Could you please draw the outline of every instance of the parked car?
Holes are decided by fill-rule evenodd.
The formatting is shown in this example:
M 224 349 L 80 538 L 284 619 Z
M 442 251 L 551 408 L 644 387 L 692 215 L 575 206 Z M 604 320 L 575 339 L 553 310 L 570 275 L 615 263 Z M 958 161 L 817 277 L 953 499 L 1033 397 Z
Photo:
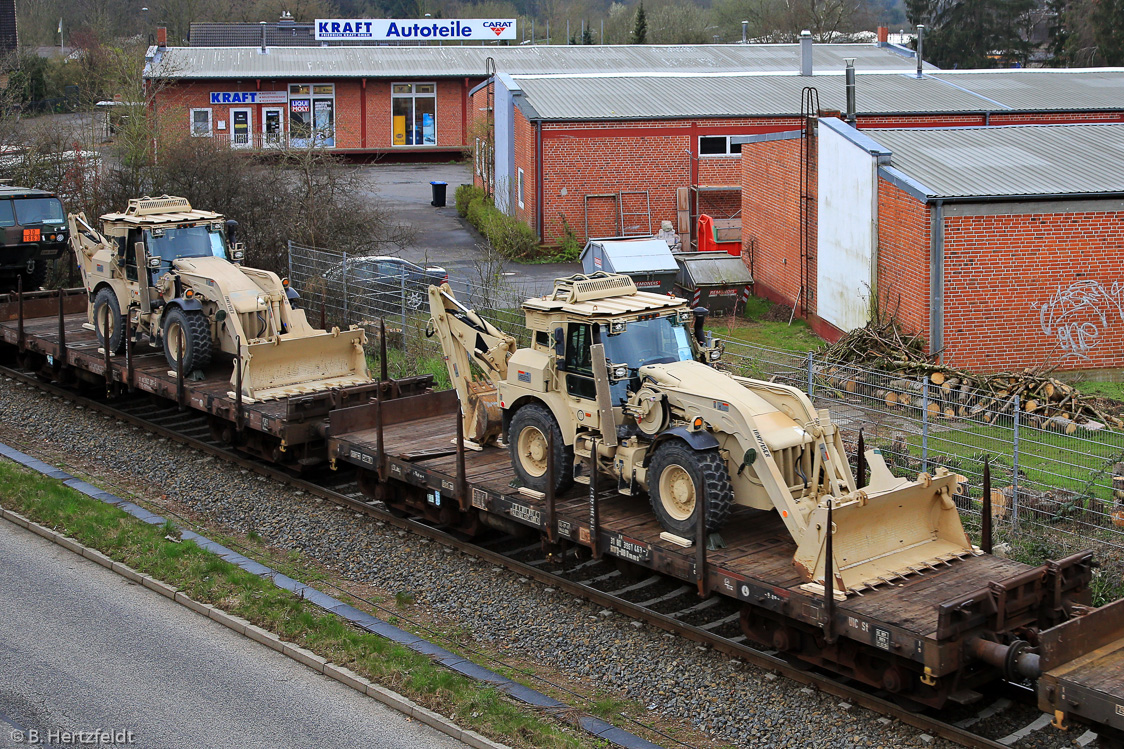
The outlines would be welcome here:
M 393 298 L 396 303 L 400 301 L 410 310 L 419 310 L 427 307 L 428 301 L 428 288 L 430 284 L 438 285 L 447 281 L 449 277 L 445 268 L 437 266 L 422 266 L 394 256 L 361 256 L 349 258 L 323 274 L 325 279 L 332 282 L 345 282 L 348 287 L 348 295 L 376 296 L 383 300 Z

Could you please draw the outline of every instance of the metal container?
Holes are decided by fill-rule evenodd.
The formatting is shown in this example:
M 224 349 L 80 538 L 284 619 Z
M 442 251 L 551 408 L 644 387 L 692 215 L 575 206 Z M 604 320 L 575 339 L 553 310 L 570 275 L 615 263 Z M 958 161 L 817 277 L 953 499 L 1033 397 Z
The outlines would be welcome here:
M 678 266 L 675 288 L 675 294 L 690 300 L 691 306 L 703 306 L 713 314 L 726 314 L 734 312 L 739 304 L 743 305 L 748 298 L 753 280 L 741 257 L 720 252 L 687 252 L 675 253 L 674 258 Z
M 646 238 L 590 238 L 580 256 L 584 272 L 591 273 L 600 271 L 630 275 L 639 290 L 654 293 L 673 293 L 679 268 L 666 242 L 660 239 Z

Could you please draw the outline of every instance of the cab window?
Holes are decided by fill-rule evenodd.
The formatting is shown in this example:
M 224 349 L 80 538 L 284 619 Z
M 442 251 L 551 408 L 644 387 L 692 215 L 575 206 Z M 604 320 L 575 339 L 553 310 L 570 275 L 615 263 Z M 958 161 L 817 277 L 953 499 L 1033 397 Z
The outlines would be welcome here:
M 52 197 L 45 198 L 24 198 L 15 200 L 15 212 L 20 224 L 27 225 L 45 223 L 60 225 L 67 221 L 60 200 Z
M 570 324 L 567 335 L 567 340 L 565 360 L 567 391 L 570 395 L 583 398 L 596 399 L 596 389 L 593 377 L 591 351 L 591 326 L 587 324 Z
M 12 204 L 12 201 L 8 200 L 0 200 L 0 227 L 10 227 L 15 225 L 15 221 Z

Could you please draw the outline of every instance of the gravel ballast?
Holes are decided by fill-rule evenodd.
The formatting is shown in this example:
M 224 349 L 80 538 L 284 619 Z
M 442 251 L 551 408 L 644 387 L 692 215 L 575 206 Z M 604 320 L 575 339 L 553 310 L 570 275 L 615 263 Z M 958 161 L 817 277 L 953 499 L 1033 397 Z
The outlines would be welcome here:
M 196 514 L 230 532 L 260 534 L 264 542 L 284 550 L 295 550 L 346 578 L 382 591 L 412 593 L 414 605 L 456 625 L 512 659 L 544 664 L 579 678 L 591 687 L 619 693 L 666 718 L 690 724 L 719 741 L 746 747 L 937 747 L 953 745 L 811 689 L 615 613 L 602 616 L 602 608 L 410 534 L 339 509 L 285 486 L 8 379 L 0 387 L 1 439 L 43 459 L 59 458 L 87 473 L 146 487 L 144 498 L 161 505 L 161 495 L 178 510 Z M 1056 736 L 1035 735 L 1034 746 L 1072 746 L 1076 736 L 1045 729 Z

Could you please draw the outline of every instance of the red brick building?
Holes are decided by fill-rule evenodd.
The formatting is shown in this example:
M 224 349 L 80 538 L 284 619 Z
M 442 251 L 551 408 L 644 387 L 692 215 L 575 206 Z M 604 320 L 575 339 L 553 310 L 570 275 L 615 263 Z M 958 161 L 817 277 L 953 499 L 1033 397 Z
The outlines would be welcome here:
M 801 141 L 797 133 L 743 145 L 743 239 L 759 292 L 790 304 L 797 300 L 819 330 L 830 335 L 865 324 L 873 297 L 908 330 L 922 334 L 949 365 L 985 371 L 1055 363 L 1063 369 L 1120 369 L 1124 361 L 1124 124 L 1029 125 L 962 128 L 855 130 L 839 120 L 823 119 L 810 148 L 814 149 L 809 252 L 802 258 L 799 216 Z
M 799 242 L 798 196 L 774 201 L 795 187 L 787 181 L 798 177 L 798 146 L 754 143 L 756 164 L 748 165 L 741 144 L 800 127 L 806 87 L 816 88 L 820 112 L 839 112 L 846 106 L 842 58 L 837 68 L 819 68 L 811 77 L 792 70 L 683 74 L 665 72 L 587 75 L 500 74 L 493 92 L 490 81 L 473 90 L 472 112 L 492 112 L 489 96 L 494 98 L 495 154 L 477 159 L 478 183 L 493 182 L 498 203 L 537 229 L 543 242 L 557 241 L 566 225 L 580 237 L 651 233 L 663 219 L 679 223 L 679 232 L 691 232 L 698 213 L 742 217 L 746 242 L 753 242 L 761 223 L 772 227 L 767 234 Z M 1124 71 L 928 71 L 923 75 L 881 72 L 859 72 L 857 120 L 860 128 L 1012 124 L 1022 122 L 1120 122 L 1124 113 Z M 770 163 L 784 173 L 756 191 L 744 184 Z M 802 286 L 787 276 L 775 278 L 777 296 L 791 303 Z M 912 73 L 913 61 L 897 57 L 897 64 Z M 807 262 L 796 267 L 807 277 Z M 784 156 L 768 156 L 770 148 Z
M 260 32 L 245 24 L 193 26 L 193 33 L 205 44 L 227 40 L 244 46 L 152 47 L 149 52 L 144 76 L 158 125 L 163 133 L 227 139 L 233 147 L 260 148 L 313 145 L 341 153 L 378 155 L 398 159 L 455 158 L 474 146 L 473 119 L 486 118 L 490 104 L 487 95 L 475 99 L 469 93 L 495 73 L 589 75 L 611 70 L 625 74 L 670 71 L 724 74 L 743 70 L 795 70 L 801 65 L 798 45 L 761 45 L 483 46 L 314 46 L 283 24 L 264 24 Z M 812 55 L 818 65 L 840 67 L 844 55 L 856 57 L 870 68 L 906 70 L 914 66 L 908 54 L 895 47 L 868 45 L 824 45 Z M 258 32 L 263 41 L 259 46 L 245 46 Z

